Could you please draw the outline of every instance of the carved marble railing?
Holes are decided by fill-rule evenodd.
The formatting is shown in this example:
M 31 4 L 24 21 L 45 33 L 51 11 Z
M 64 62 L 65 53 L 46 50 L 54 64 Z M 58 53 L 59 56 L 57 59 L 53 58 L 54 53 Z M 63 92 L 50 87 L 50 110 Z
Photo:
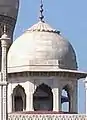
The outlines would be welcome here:
M 13 114 L 9 114 L 8 116 L 8 120 L 87 120 L 87 119 L 86 115 L 74 114 L 46 114 L 48 113 L 44 114 L 32 114 L 34 113 L 30 114 L 19 114 L 15 113 Z

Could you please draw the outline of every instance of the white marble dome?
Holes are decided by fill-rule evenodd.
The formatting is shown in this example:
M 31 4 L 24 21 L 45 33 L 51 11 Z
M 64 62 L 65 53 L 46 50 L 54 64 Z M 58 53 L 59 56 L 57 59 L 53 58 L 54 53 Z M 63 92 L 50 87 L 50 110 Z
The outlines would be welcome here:
M 19 37 L 14 41 L 9 50 L 8 55 L 8 68 L 9 72 L 13 72 L 28 71 L 34 71 L 43 70 L 41 71 L 48 70 L 58 70 L 59 68 L 64 69 L 77 69 L 77 67 L 76 56 L 73 48 L 70 43 L 66 40 L 60 35 L 59 31 L 57 31 L 49 26 L 47 23 L 43 22 L 40 21 L 27 30 Z

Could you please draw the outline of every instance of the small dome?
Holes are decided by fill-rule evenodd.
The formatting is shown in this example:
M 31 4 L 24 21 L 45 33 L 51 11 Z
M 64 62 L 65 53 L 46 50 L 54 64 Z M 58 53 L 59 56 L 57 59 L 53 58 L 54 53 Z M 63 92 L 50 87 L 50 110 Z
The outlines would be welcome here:
M 49 25 L 44 22 L 42 22 L 40 21 L 27 30 L 19 37 L 15 40 L 9 50 L 8 55 L 8 64 L 9 72 L 27 71 L 36 70 L 56 70 L 59 68 L 64 69 L 77 69 L 77 65 L 75 52 L 74 51 L 70 43 L 61 36 L 59 31 L 57 31 L 49 26 Z

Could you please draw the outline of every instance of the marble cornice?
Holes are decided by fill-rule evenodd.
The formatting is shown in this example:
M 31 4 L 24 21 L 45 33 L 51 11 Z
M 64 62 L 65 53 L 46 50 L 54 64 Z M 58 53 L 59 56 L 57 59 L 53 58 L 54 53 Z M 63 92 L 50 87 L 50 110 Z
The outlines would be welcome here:
M 84 78 L 87 76 L 87 73 L 82 72 L 84 73 L 81 72 L 77 72 L 63 71 L 24 71 L 26 72 L 21 72 L 15 73 L 17 72 L 13 73 L 8 73 L 8 76 L 11 77 L 17 77 L 21 76 L 19 77 L 30 76 L 46 76 L 44 77 L 57 76 L 55 77 L 59 76 L 60 77 L 73 78 L 79 79 Z

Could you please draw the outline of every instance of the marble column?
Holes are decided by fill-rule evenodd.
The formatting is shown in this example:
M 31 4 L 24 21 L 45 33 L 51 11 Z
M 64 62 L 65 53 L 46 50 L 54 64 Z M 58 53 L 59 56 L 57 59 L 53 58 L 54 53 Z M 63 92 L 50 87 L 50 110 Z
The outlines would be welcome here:
M 87 114 L 87 85 L 86 87 L 86 116 Z
M 28 87 L 26 94 L 27 92 L 26 97 L 26 110 L 29 111 L 34 111 L 33 106 L 33 98 L 34 88 L 34 84 L 30 82 L 26 83 L 28 84 L 27 89 Z
M 33 93 L 31 92 L 29 92 L 28 99 L 28 111 L 34 111 L 33 106 Z
M 77 104 L 78 106 L 77 100 L 78 102 L 77 97 L 77 83 L 76 81 L 74 85 L 74 82 L 69 92 L 70 96 L 70 112 L 76 112 L 77 114 L 78 110 L 77 107 L 78 109 Z
M 58 88 L 53 88 L 52 93 L 53 91 L 53 111 L 58 111 L 59 110 L 58 97 Z
M 53 95 L 53 111 L 58 111 L 56 112 L 60 111 L 61 107 L 60 98 L 60 92 L 58 87 L 52 89 Z
M 12 111 L 12 93 L 11 86 L 11 82 L 8 86 L 8 113 L 11 113 Z M 10 106 L 10 107 L 9 108 L 9 106 Z
M 8 114 L 7 109 L 7 85 L 8 87 L 7 82 L 7 53 L 9 44 L 11 40 L 10 37 L 9 39 L 6 33 L 6 26 L 4 26 L 4 33 L 0 39 L 1 41 L 2 54 L 2 58 L 1 71 L 1 82 L 3 83 L 0 84 L 2 89 L 1 90 L 1 96 L 2 94 L 1 99 L 1 104 L 2 102 L 1 109 L 1 120 L 8 120 L 8 118 L 7 114 L 8 116 L 7 112 Z
M 87 76 L 85 80 L 85 84 L 86 96 L 86 116 L 87 114 Z

